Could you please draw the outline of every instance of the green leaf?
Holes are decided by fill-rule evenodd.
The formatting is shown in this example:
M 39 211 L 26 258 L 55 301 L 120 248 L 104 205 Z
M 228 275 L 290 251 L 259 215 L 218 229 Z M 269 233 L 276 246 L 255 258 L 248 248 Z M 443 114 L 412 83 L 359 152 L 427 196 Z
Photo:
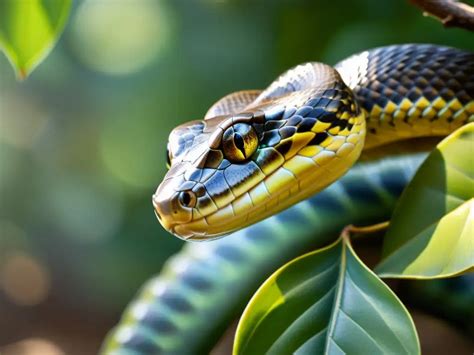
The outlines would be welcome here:
M 68 0 L 0 0 L 0 48 L 5 54 L 14 68 L 18 78 L 23 79 L 46 57 L 53 47 L 62 31 L 69 13 L 72 1 Z
M 474 265 L 474 122 L 464 126 L 442 141 L 422 165 L 404 192 L 394 211 L 384 242 L 382 260 L 375 270 L 382 277 L 415 278 L 438 278 L 456 275 L 471 269 Z
M 305 255 L 291 261 L 276 272 L 261 286 L 248 305 L 239 323 L 234 344 L 234 354 L 290 354 L 379 354 L 383 353 L 414 354 L 420 353 L 419 343 L 413 321 L 405 308 L 392 291 L 370 270 L 358 258 L 346 238 L 341 238 L 333 244 L 325 248 Z

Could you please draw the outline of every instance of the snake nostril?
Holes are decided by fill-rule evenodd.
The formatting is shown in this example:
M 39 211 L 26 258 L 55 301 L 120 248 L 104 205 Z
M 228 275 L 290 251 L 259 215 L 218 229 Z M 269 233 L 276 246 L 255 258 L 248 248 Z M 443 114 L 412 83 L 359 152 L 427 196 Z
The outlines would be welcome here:
M 194 192 L 188 190 L 188 191 L 181 191 L 178 197 L 180 202 L 182 206 L 187 207 L 193 208 L 196 204 L 196 196 Z

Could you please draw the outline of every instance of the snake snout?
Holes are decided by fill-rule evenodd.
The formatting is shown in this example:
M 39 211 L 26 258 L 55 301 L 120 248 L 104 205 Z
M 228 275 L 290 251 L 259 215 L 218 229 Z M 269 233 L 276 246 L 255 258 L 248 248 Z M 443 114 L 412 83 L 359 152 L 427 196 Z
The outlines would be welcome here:
M 176 191 L 161 184 L 153 196 L 152 201 L 156 215 L 159 221 L 166 230 L 173 232 L 174 227 L 175 225 L 189 222 L 192 218 L 192 209 L 190 205 L 193 195 L 187 191 Z
M 166 230 L 171 231 L 173 225 L 169 219 L 170 218 L 166 218 L 166 209 L 167 209 L 163 203 L 160 199 L 159 195 L 155 193 L 152 197 L 152 202 L 154 207 L 154 211 L 157 218 L 160 223 Z

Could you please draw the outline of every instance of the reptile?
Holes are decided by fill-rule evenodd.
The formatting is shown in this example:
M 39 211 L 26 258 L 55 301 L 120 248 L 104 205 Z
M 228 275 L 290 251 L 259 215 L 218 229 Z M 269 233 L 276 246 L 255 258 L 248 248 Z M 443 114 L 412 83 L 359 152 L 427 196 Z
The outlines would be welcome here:
M 266 218 L 318 192 L 341 177 L 358 160 L 362 150 L 373 150 L 388 144 L 414 138 L 444 136 L 467 122 L 474 113 L 473 54 L 450 48 L 428 45 L 403 45 L 385 47 L 360 53 L 332 67 L 322 63 L 306 63 L 293 68 L 280 76 L 266 89 L 233 93 L 223 98 L 210 108 L 203 121 L 193 121 L 177 127 L 170 134 L 168 149 L 171 167 L 153 197 L 156 214 L 165 229 L 179 237 L 188 240 L 206 240 L 222 236 Z
M 421 140 L 431 142 L 474 120 L 474 54 L 454 48 L 424 44 L 408 44 L 377 48 L 354 55 L 333 66 L 312 62 L 294 67 L 280 76 L 264 90 L 241 91 L 225 96 L 211 107 L 203 120 L 190 122 L 173 129 L 168 144 L 169 170 L 153 196 L 155 214 L 165 229 L 182 239 L 196 241 L 210 240 L 233 233 L 230 237 L 207 243 L 190 243 L 166 264 L 161 273 L 144 286 L 138 299 L 130 305 L 118 327 L 110 333 L 103 349 L 104 353 L 123 354 L 164 353 L 176 354 L 208 352 L 222 334 L 225 325 L 235 318 L 258 284 L 277 267 L 310 247 L 320 246 L 334 239 L 341 228 L 350 223 L 365 223 L 388 219 L 397 198 L 421 161 L 417 155 L 362 164 L 347 172 L 361 157 L 383 157 L 393 153 L 404 154 L 417 149 Z

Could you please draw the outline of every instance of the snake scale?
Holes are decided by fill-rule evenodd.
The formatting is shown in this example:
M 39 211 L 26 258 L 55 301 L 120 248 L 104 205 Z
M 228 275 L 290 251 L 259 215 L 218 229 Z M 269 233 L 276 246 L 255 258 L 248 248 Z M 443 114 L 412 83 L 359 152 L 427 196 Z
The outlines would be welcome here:
M 278 78 L 265 90 L 242 91 L 228 95 L 212 106 L 202 121 L 192 121 L 174 129 L 168 141 L 169 170 L 153 197 L 155 212 L 163 226 L 178 237 L 188 240 L 209 240 L 234 232 L 231 237 L 207 243 L 190 243 L 167 263 L 160 274 L 145 285 L 136 301 L 129 306 L 119 326 L 110 333 L 103 348 L 104 354 L 207 353 L 222 335 L 226 325 L 238 316 L 252 292 L 277 267 L 311 247 L 322 246 L 335 238 L 342 227 L 350 223 L 361 224 L 388 219 L 398 196 L 415 171 L 420 161 L 419 156 L 407 156 L 360 164 L 346 174 L 362 155 L 409 152 L 418 145 L 413 139 L 444 136 L 466 123 L 474 120 L 474 54 L 453 48 L 431 45 L 409 44 L 383 47 L 359 53 L 331 67 L 321 63 L 306 63 L 289 70 Z

